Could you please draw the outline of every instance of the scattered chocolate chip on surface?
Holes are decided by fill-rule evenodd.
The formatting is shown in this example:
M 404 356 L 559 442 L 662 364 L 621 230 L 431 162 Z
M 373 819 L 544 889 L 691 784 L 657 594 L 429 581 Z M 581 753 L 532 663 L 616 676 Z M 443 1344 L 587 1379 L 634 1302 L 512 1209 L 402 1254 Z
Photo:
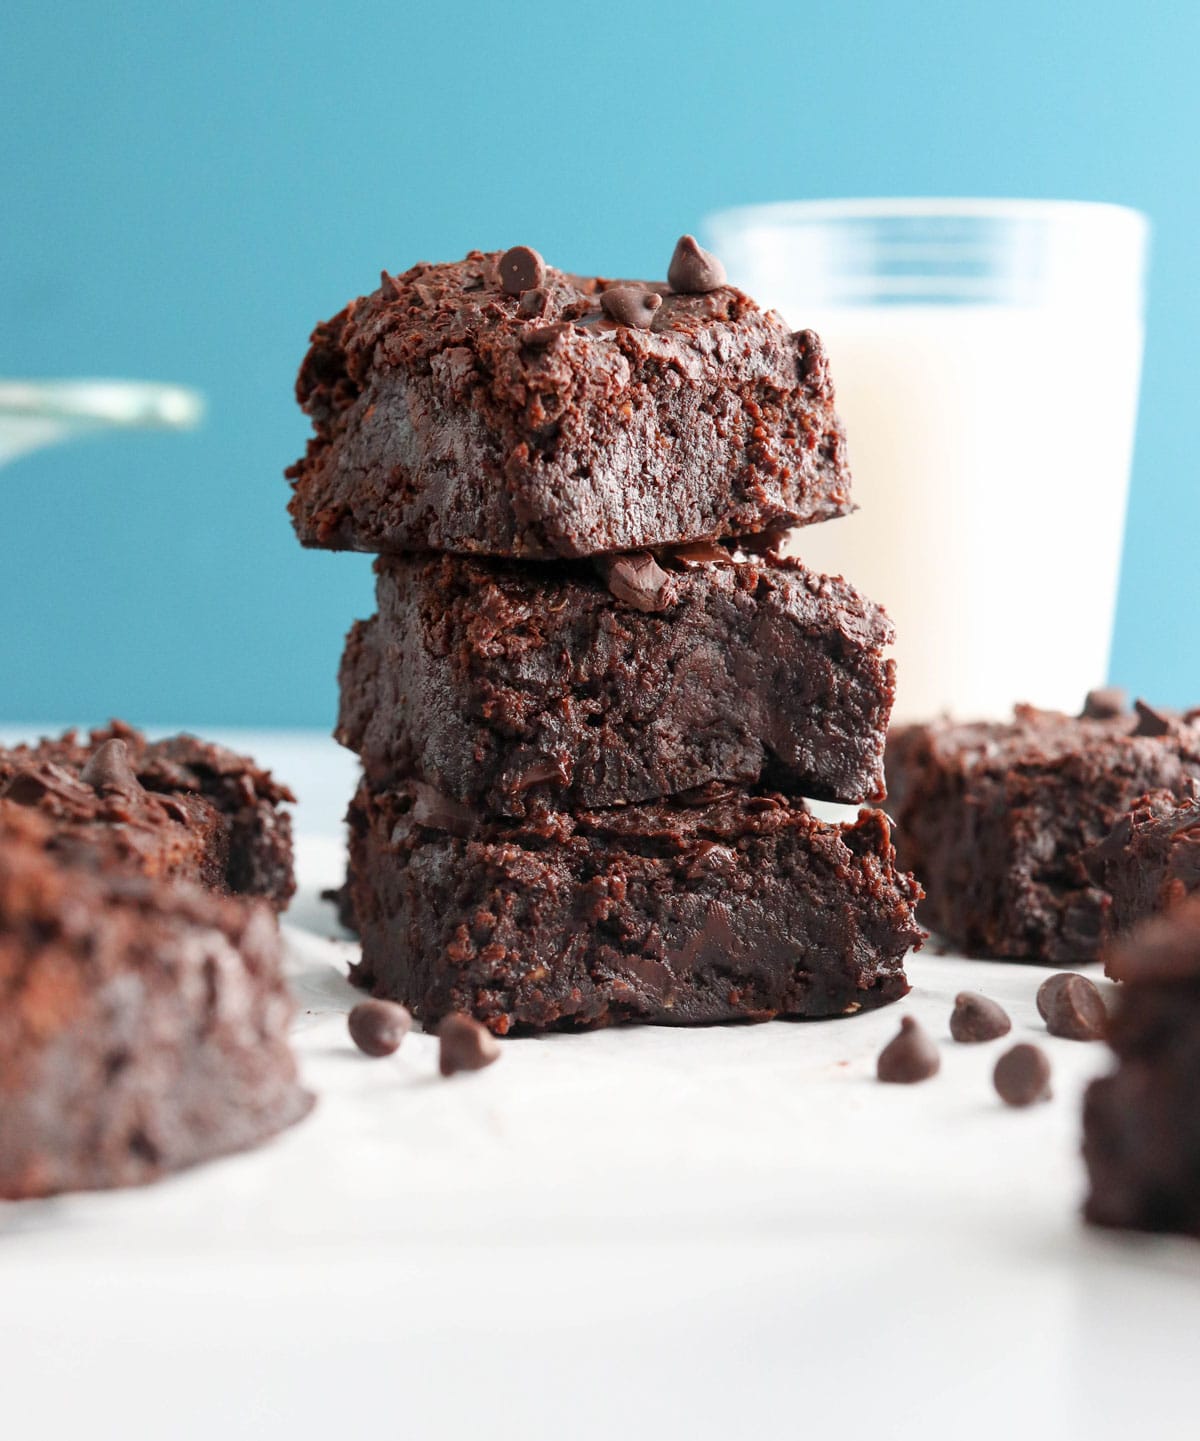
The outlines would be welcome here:
M 1038 1047 L 1029 1043 L 1020 1043 L 1004 1053 L 997 1062 L 993 1075 L 994 1086 L 1001 1099 L 1009 1106 L 1026 1107 L 1036 1102 L 1049 1100 L 1052 1094 L 1050 1086 L 1051 1068 L 1045 1053 Z
M 506 294 L 516 297 L 527 291 L 541 287 L 545 279 L 546 265 L 538 252 L 527 246 L 515 246 L 506 251 L 499 262 L 499 274 L 503 290 Z
M 976 1043 L 990 1041 L 1006 1034 L 1011 1030 L 1011 1021 L 1007 1013 L 998 1003 L 978 993 L 962 992 L 956 997 L 954 1009 L 950 1021 L 950 1031 L 954 1040 L 964 1043 Z
M 348 1024 L 350 1036 L 359 1050 L 372 1057 L 384 1057 L 396 1052 L 412 1026 L 412 1016 L 404 1006 L 387 1000 L 371 999 L 355 1005 L 349 1013 Z
M 500 1043 L 488 1029 L 472 1018 L 462 1013 L 454 1012 L 445 1017 L 438 1028 L 439 1046 L 439 1068 L 443 1076 L 449 1076 L 461 1071 L 472 1071 L 482 1069 L 497 1060 L 501 1053 Z
M 692 235 L 684 235 L 677 243 L 668 270 L 668 283 L 673 291 L 679 294 L 703 294 L 723 286 L 726 282 L 726 272 L 720 260 L 700 247 Z
M 121 738 L 113 738 L 100 745 L 90 757 L 80 772 L 80 779 L 98 793 L 105 791 L 116 791 L 129 792 L 141 789 L 139 781 L 130 761 L 126 743 Z
M 1097 986 L 1085 977 L 1072 972 L 1053 976 L 1043 983 L 1037 994 L 1037 1006 L 1050 1034 L 1063 1038 L 1085 1041 L 1103 1039 L 1107 1025 L 1107 1010 Z
M 877 1078 L 884 1083 L 910 1084 L 922 1081 L 935 1075 L 940 1070 L 940 1055 L 936 1045 L 915 1019 L 909 1015 L 901 1018 L 899 1032 L 880 1053 L 877 1062 Z
M 1085 719 L 1110 719 L 1126 714 L 1129 709 L 1127 693 L 1120 687 L 1104 687 L 1094 689 L 1088 692 L 1081 715 Z
M 616 286 L 604 291 L 600 298 L 601 308 L 606 315 L 618 324 L 633 328 L 649 329 L 663 300 L 657 292 L 636 286 Z

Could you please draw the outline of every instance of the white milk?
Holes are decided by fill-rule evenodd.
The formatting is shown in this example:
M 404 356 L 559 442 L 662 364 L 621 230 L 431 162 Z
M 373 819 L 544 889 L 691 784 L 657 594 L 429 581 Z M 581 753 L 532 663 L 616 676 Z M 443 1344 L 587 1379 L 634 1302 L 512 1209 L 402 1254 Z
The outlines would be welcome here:
M 897 628 L 897 720 L 924 718 L 945 711 L 961 716 L 1005 716 L 1017 700 L 1075 711 L 1089 688 L 1105 681 L 1114 615 L 1142 347 L 1142 326 L 1136 315 L 991 305 L 897 305 L 784 313 L 790 324 L 815 329 L 825 342 L 848 447 L 858 512 L 849 518 L 800 529 L 789 548 L 817 570 L 843 574 L 868 596 L 885 605 Z

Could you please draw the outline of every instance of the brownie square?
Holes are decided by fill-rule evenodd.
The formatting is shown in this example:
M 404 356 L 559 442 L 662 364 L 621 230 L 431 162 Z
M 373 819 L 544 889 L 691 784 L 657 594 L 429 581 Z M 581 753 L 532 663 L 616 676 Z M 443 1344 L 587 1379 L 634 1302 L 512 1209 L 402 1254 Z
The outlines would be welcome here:
M 96 849 L 64 859 L 53 819 L 27 806 L 0 806 L 0 1198 L 17 1199 L 68 1191 L 140 1184 L 195 1163 L 254 1145 L 307 1114 L 314 1100 L 300 1085 L 287 1037 L 292 1008 L 282 971 L 281 940 L 274 916 L 264 903 L 223 899 L 187 883 L 105 870 Z
M 429 1027 L 450 1011 L 467 1011 L 499 1034 L 639 1022 L 685 1025 L 742 1019 L 838 1016 L 882 1005 L 907 993 L 903 956 L 922 938 L 913 916 L 920 889 L 896 868 L 886 816 L 865 811 L 854 825 L 828 825 L 785 797 L 734 790 L 605 811 L 545 812 L 524 822 L 479 819 L 417 782 L 380 793 L 362 785 L 350 807 L 350 886 L 363 954 L 353 979 L 375 994 L 402 1001 Z
M 1118 1064 L 1113 1074 L 1092 1083 L 1084 1097 L 1084 1153 L 1091 1184 L 1084 1215 L 1097 1225 L 1200 1236 L 1200 983 L 1200 899 L 1192 897 L 1165 914 L 1142 923 L 1112 948 L 1105 961 L 1109 974 L 1122 982 L 1107 1035 Z
M 753 785 L 762 780 L 790 793 L 851 802 L 883 798 L 883 745 L 894 689 L 894 664 L 882 655 L 893 634 L 888 618 L 843 580 L 816 575 L 795 560 L 732 559 L 728 551 L 712 545 L 680 553 L 621 557 L 601 570 L 589 562 L 525 565 L 449 557 L 385 558 L 377 562 L 378 615 L 351 630 L 342 664 L 338 740 L 360 755 L 373 785 L 414 777 L 467 805 L 517 817 L 532 808 L 600 807 L 672 795 L 714 781 Z
M 844 441 L 822 348 L 812 332 L 790 333 L 779 317 L 727 285 L 702 294 L 675 294 L 666 285 L 585 278 L 547 268 L 542 284 L 518 296 L 506 293 L 498 273 L 499 253 L 473 252 L 459 263 L 415 266 L 317 327 L 297 381 L 297 397 L 316 430 L 304 458 L 287 472 L 295 489 L 289 506 L 298 536 L 308 546 L 381 553 L 432 550 L 524 557 L 579 556 L 751 533 L 843 515 L 851 509 Z M 631 286 L 659 302 L 648 326 L 617 322 L 601 306 L 607 291 Z
M 1200 797 L 1190 794 L 1185 797 L 1161 789 L 1139 799 L 1133 808 L 1118 820 L 1111 833 L 1086 856 L 1090 873 L 1109 895 L 1108 923 L 1114 932 L 1126 931 L 1138 921 L 1180 902 L 1184 897 L 1200 889 Z
M 1200 771 L 1200 728 L 1192 721 L 1164 717 L 1144 706 L 1137 716 L 1075 717 L 1018 706 L 1012 723 L 937 723 L 897 728 L 888 738 L 886 765 L 901 864 L 913 870 L 927 893 L 921 917 L 930 928 L 966 953 L 1064 964 L 1096 959 L 1105 930 L 1108 896 L 1091 874 L 1088 853 L 1144 793 L 1158 788 L 1183 797 Z
M 186 734 L 153 743 L 127 725 L 115 721 L 107 729 L 93 730 L 85 741 L 72 730 L 59 738 L 0 751 L 0 806 L 31 808 L 54 823 L 54 847 L 65 856 L 91 851 L 108 865 L 153 877 L 188 879 L 220 893 L 263 896 L 278 910 L 284 909 L 295 889 L 290 815 L 283 807 L 294 799 L 290 791 L 249 759 Z

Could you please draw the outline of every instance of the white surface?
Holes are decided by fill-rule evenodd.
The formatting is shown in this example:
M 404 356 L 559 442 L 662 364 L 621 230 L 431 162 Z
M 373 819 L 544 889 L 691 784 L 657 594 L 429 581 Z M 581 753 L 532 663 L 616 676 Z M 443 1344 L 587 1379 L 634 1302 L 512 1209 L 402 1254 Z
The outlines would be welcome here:
M 898 630 L 896 720 L 920 719 L 946 711 L 965 719 L 1009 715 L 1014 697 L 1072 713 L 1107 674 L 1133 445 L 1143 340 L 1144 216 L 1115 206 L 996 201 L 882 200 L 753 207 L 714 217 L 711 225 L 733 279 L 796 326 L 814 329 L 825 343 L 854 480 L 855 515 L 797 531 L 790 548 L 817 571 L 845 575 L 887 610 Z M 973 303 L 919 303 L 921 296 L 961 293 Z M 888 303 L 869 304 L 876 282 Z
M 300 859 L 303 889 L 288 933 L 300 1056 L 319 1105 L 311 1119 L 271 1145 L 142 1191 L 0 1207 L 1 1387 L 3 1415 L 37 1437 L 218 1438 L 356 1435 L 477 1437 L 940 1437 L 1169 1438 L 1195 1435 L 1191 1364 L 1200 1310 L 1200 1246 L 1093 1234 L 1079 1225 L 1078 1094 L 1106 1061 L 1103 1048 L 1047 1038 L 1032 1001 L 1044 971 L 923 954 L 912 959 L 913 996 L 885 1011 L 842 1021 L 682 1031 L 648 1028 L 508 1042 L 492 1069 L 442 1082 L 432 1038 L 412 1034 L 394 1059 L 370 1061 L 349 1046 L 343 1014 L 356 995 L 342 977 L 353 945 L 328 939 L 334 920 L 315 893 L 341 875 L 328 777 L 353 771 L 329 744 L 257 736 L 250 747 L 285 777 L 313 781 Z M 1004 1045 L 1028 1037 L 1044 1043 L 1055 1067 L 1055 1100 L 1025 1113 L 1005 1110 L 990 1091 L 990 1069 Z M 882 1087 L 873 1080 L 874 1056 L 910 1010 L 942 1040 L 943 1072 L 920 1087 Z M 979 1048 L 953 1045 L 945 1030 L 953 994 L 962 987 L 984 990 L 1011 1010 L 1013 1036 Z

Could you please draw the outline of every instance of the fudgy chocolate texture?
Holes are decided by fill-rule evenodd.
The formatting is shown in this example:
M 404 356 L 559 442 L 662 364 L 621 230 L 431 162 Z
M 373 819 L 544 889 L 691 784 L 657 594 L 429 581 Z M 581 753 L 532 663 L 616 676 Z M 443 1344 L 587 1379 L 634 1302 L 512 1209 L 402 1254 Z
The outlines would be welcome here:
M 99 870 L 95 851 L 68 865 L 55 850 L 55 823 L 29 809 L 10 806 L 0 813 L 0 1198 L 17 1199 L 73 1190 L 135 1185 L 207 1159 L 252 1146 L 307 1114 L 313 1098 L 301 1088 L 286 1036 L 292 1009 L 283 978 L 278 927 L 266 904 L 219 898 L 185 882 L 167 882 Z
M 377 562 L 378 616 L 352 628 L 342 661 L 338 740 L 360 755 L 373 786 L 413 777 L 466 804 L 518 817 L 532 808 L 598 807 L 668 796 L 714 781 L 753 785 L 763 778 L 786 792 L 844 801 L 882 799 L 884 738 L 894 690 L 893 663 L 881 654 L 893 633 L 887 617 L 842 580 L 818 576 L 795 561 L 731 560 L 728 552 L 712 545 L 698 555 L 621 557 L 606 582 L 590 562 L 526 565 L 449 557 L 385 558 Z
M 1142 923 L 1112 948 L 1106 959 L 1108 972 L 1122 982 L 1107 1036 L 1118 1062 L 1114 1074 L 1093 1082 L 1084 1096 L 1084 1153 L 1091 1185 L 1084 1211 L 1088 1220 L 1099 1225 L 1200 1236 L 1200 983 L 1200 900 L 1192 897 L 1165 914 Z
M 221 893 L 263 896 L 278 910 L 286 906 L 295 889 L 290 816 L 282 805 L 295 800 L 290 791 L 249 759 L 185 734 L 154 743 L 119 721 L 82 739 L 72 731 L 57 739 L 0 751 L 0 806 L 33 809 L 54 824 L 56 848 L 68 858 L 91 850 L 108 865 L 153 877 L 188 879 Z
M 1121 932 L 1150 915 L 1167 909 L 1200 888 L 1200 798 L 1190 794 L 1183 798 L 1170 791 L 1158 790 L 1140 798 L 1133 808 L 1118 820 L 1110 834 L 1087 854 L 1088 870 L 1109 895 L 1108 921 L 1113 931 Z
M 812 332 L 789 333 L 779 318 L 727 285 L 702 294 L 675 294 L 664 285 L 583 278 L 547 268 L 541 286 L 512 296 L 502 287 L 498 254 L 472 253 L 459 263 L 415 266 L 317 327 L 297 382 L 297 397 L 316 429 L 305 457 L 287 472 L 295 487 L 290 509 L 300 540 L 310 546 L 381 553 L 432 550 L 524 557 L 580 556 L 750 533 L 842 515 L 851 509 L 844 441 L 821 343 Z M 614 321 L 601 306 L 605 292 L 618 285 L 661 297 L 645 325 Z
M 695 1024 L 742 1019 L 837 1016 L 885 1004 L 907 993 L 902 957 L 922 938 L 913 916 L 919 888 L 895 868 L 887 818 L 867 811 L 852 826 L 829 825 L 781 797 L 737 790 L 614 810 L 547 813 L 525 822 L 481 820 L 417 783 L 379 794 L 361 786 L 350 808 L 350 882 L 364 956 L 353 978 L 372 993 L 403 1002 L 430 1028 L 451 1011 L 468 1012 L 496 1032 L 581 1028 L 628 1022 Z
M 1090 873 L 1087 854 L 1145 792 L 1158 788 L 1180 796 L 1190 794 L 1192 778 L 1200 775 L 1200 727 L 1193 721 L 1123 714 L 1101 718 L 1077 717 L 1018 706 L 1012 723 L 940 723 L 896 728 L 888 738 L 886 769 L 901 864 L 915 872 L 926 892 L 921 920 L 945 939 L 970 954 L 1063 963 L 1096 959 L 1106 927 L 1107 894 Z

